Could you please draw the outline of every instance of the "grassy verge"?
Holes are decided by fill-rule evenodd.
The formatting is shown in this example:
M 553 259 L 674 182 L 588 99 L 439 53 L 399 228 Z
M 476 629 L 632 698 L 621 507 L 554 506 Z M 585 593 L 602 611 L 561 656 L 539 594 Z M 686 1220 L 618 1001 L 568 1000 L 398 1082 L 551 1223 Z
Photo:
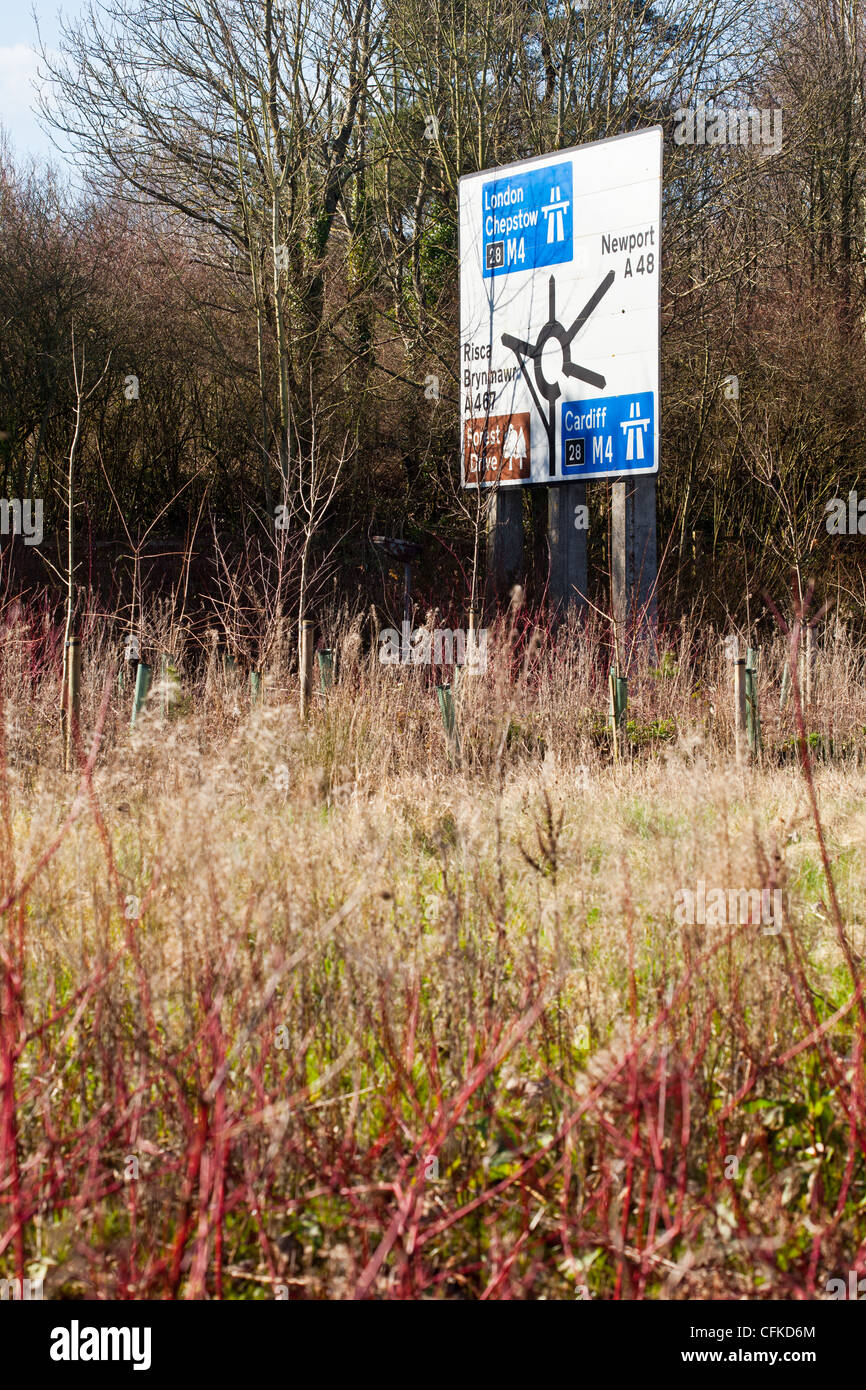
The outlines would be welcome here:
M 735 765 L 723 711 L 726 668 L 683 648 L 668 665 L 632 673 L 633 757 L 616 765 L 596 735 L 606 693 L 603 652 L 565 639 L 558 660 L 501 630 L 486 674 L 458 687 L 461 752 L 449 754 L 428 671 L 385 670 L 359 656 L 301 726 L 286 676 L 252 709 L 242 681 L 212 668 L 186 675 L 184 710 L 163 720 L 157 695 L 132 736 L 106 654 L 93 651 L 85 671 L 86 740 L 102 724 L 98 750 L 73 779 L 57 773 L 49 686 L 27 681 L 6 647 L 6 744 L 0 821 L 2 1144 L 0 1274 L 44 1273 L 48 1297 L 810 1297 L 855 1265 L 864 1236 L 866 1153 L 862 997 L 866 773 L 853 755 L 817 763 L 814 785 L 840 900 L 837 922 L 803 774 L 794 764 Z M 814 718 L 852 738 L 862 716 L 857 689 L 847 705 L 817 705 Z M 36 751 L 20 730 L 48 730 Z

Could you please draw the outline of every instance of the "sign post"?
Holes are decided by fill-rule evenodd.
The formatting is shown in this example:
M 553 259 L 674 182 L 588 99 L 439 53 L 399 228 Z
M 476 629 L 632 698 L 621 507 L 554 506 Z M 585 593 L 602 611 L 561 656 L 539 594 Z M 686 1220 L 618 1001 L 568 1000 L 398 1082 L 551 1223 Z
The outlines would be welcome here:
M 491 499 L 487 525 L 487 565 L 488 587 L 491 598 L 497 595 L 501 598 L 507 595 L 515 584 L 523 583 L 524 573 L 524 543 L 522 513 L 522 494 L 520 490 L 499 488 Z
M 586 484 L 581 482 L 569 482 L 548 488 L 548 511 L 547 526 L 550 561 L 549 595 L 551 603 L 558 608 L 570 606 L 582 607 L 587 590 L 587 525 Z
M 659 459 L 659 307 L 661 212 L 662 129 L 655 127 L 462 177 L 460 185 L 461 338 L 460 345 L 462 485 L 495 490 L 492 554 L 500 565 L 504 548 L 496 533 L 506 516 L 511 529 L 520 512 L 499 503 L 506 493 L 536 484 L 550 487 L 548 514 L 552 598 L 574 602 L 586 590 L 586 481 L 614 477 L 630 497 L 643 499 L 636 512 L 640 533 L 652 510 L 653 546 L 644 545 L 645 561 L 655 563 L 655 480 Z M 616 539 L 626 585 L 625 606 L 633 605 L 636 569 L 624 561 L 627 527 Z
M 611 553 L 612 610 L 621 632 L 630 626 L 654 631 L 656 622 L 657 540 L 656 517 L 656 477 L 643 475 L 635 478 L 614 480 L 611 491 Z

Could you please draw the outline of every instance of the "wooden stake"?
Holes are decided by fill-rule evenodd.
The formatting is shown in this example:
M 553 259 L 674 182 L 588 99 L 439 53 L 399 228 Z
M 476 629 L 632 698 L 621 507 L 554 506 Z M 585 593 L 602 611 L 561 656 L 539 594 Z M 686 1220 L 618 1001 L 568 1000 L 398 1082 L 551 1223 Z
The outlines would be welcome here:
M 618 762 L 619 758 L 618 739 L 618 732 L 616 714 L 615 675 L 612 667 L 609 676 L 610 712 L 613 741 L 613 747 L 614 761 Z
M 307 717 L 312 696 L 313 662 L 313 620 L 304 619 L 301 626 L 300 655 L 300 713 L 302 719 Z
M 734 706 L 736 749 L 736 759 L 738 764 L 742 761 L 747 723 L 745 658 L 738 656 L 734 662 Z
M 65 703 L 65 769 L 68 773 L 74 770 L 75 762 L 75 737 L 78 729 L 80 709 L 80 638 L 70 638 L 67 642 L 67 670 L 68 684 Z
M 758 702 L 758 651 L 749 647 L 746 656 L 745 679 L 747 714 L 747 727 L 749 751 L 752 756 L 757 756 L 762 750 L 762 743 Z
M 471 603 L 469 608 L 468 621 L 468 638 L 463 673 L 465 677 L 475 675 L 477 666 L 477 641 L 478 607 L 477 603 Z

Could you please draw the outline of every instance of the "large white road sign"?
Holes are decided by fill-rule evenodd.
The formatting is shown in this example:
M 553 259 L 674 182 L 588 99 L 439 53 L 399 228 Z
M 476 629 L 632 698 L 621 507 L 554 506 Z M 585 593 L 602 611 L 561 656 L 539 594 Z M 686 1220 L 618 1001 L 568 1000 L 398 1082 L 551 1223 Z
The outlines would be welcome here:
M 463 177 L 460 183 L 462 478 L 464 486 L 518 485 L 657 472 L 659 457 L 659 307 L 663 129 L 652 128 Z

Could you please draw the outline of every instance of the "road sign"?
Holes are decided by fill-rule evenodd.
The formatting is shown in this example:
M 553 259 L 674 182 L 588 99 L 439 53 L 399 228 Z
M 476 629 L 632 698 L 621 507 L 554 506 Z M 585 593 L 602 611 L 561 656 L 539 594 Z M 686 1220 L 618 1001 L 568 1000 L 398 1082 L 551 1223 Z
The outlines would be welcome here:
M 460 182 L 461 337 L 460 348 L 462 480 L 465 487 L 513 486 L 657 472 L 659 459 L 659 308 L 662 164 L 662 129 L 655 127 L 463 177 Z

